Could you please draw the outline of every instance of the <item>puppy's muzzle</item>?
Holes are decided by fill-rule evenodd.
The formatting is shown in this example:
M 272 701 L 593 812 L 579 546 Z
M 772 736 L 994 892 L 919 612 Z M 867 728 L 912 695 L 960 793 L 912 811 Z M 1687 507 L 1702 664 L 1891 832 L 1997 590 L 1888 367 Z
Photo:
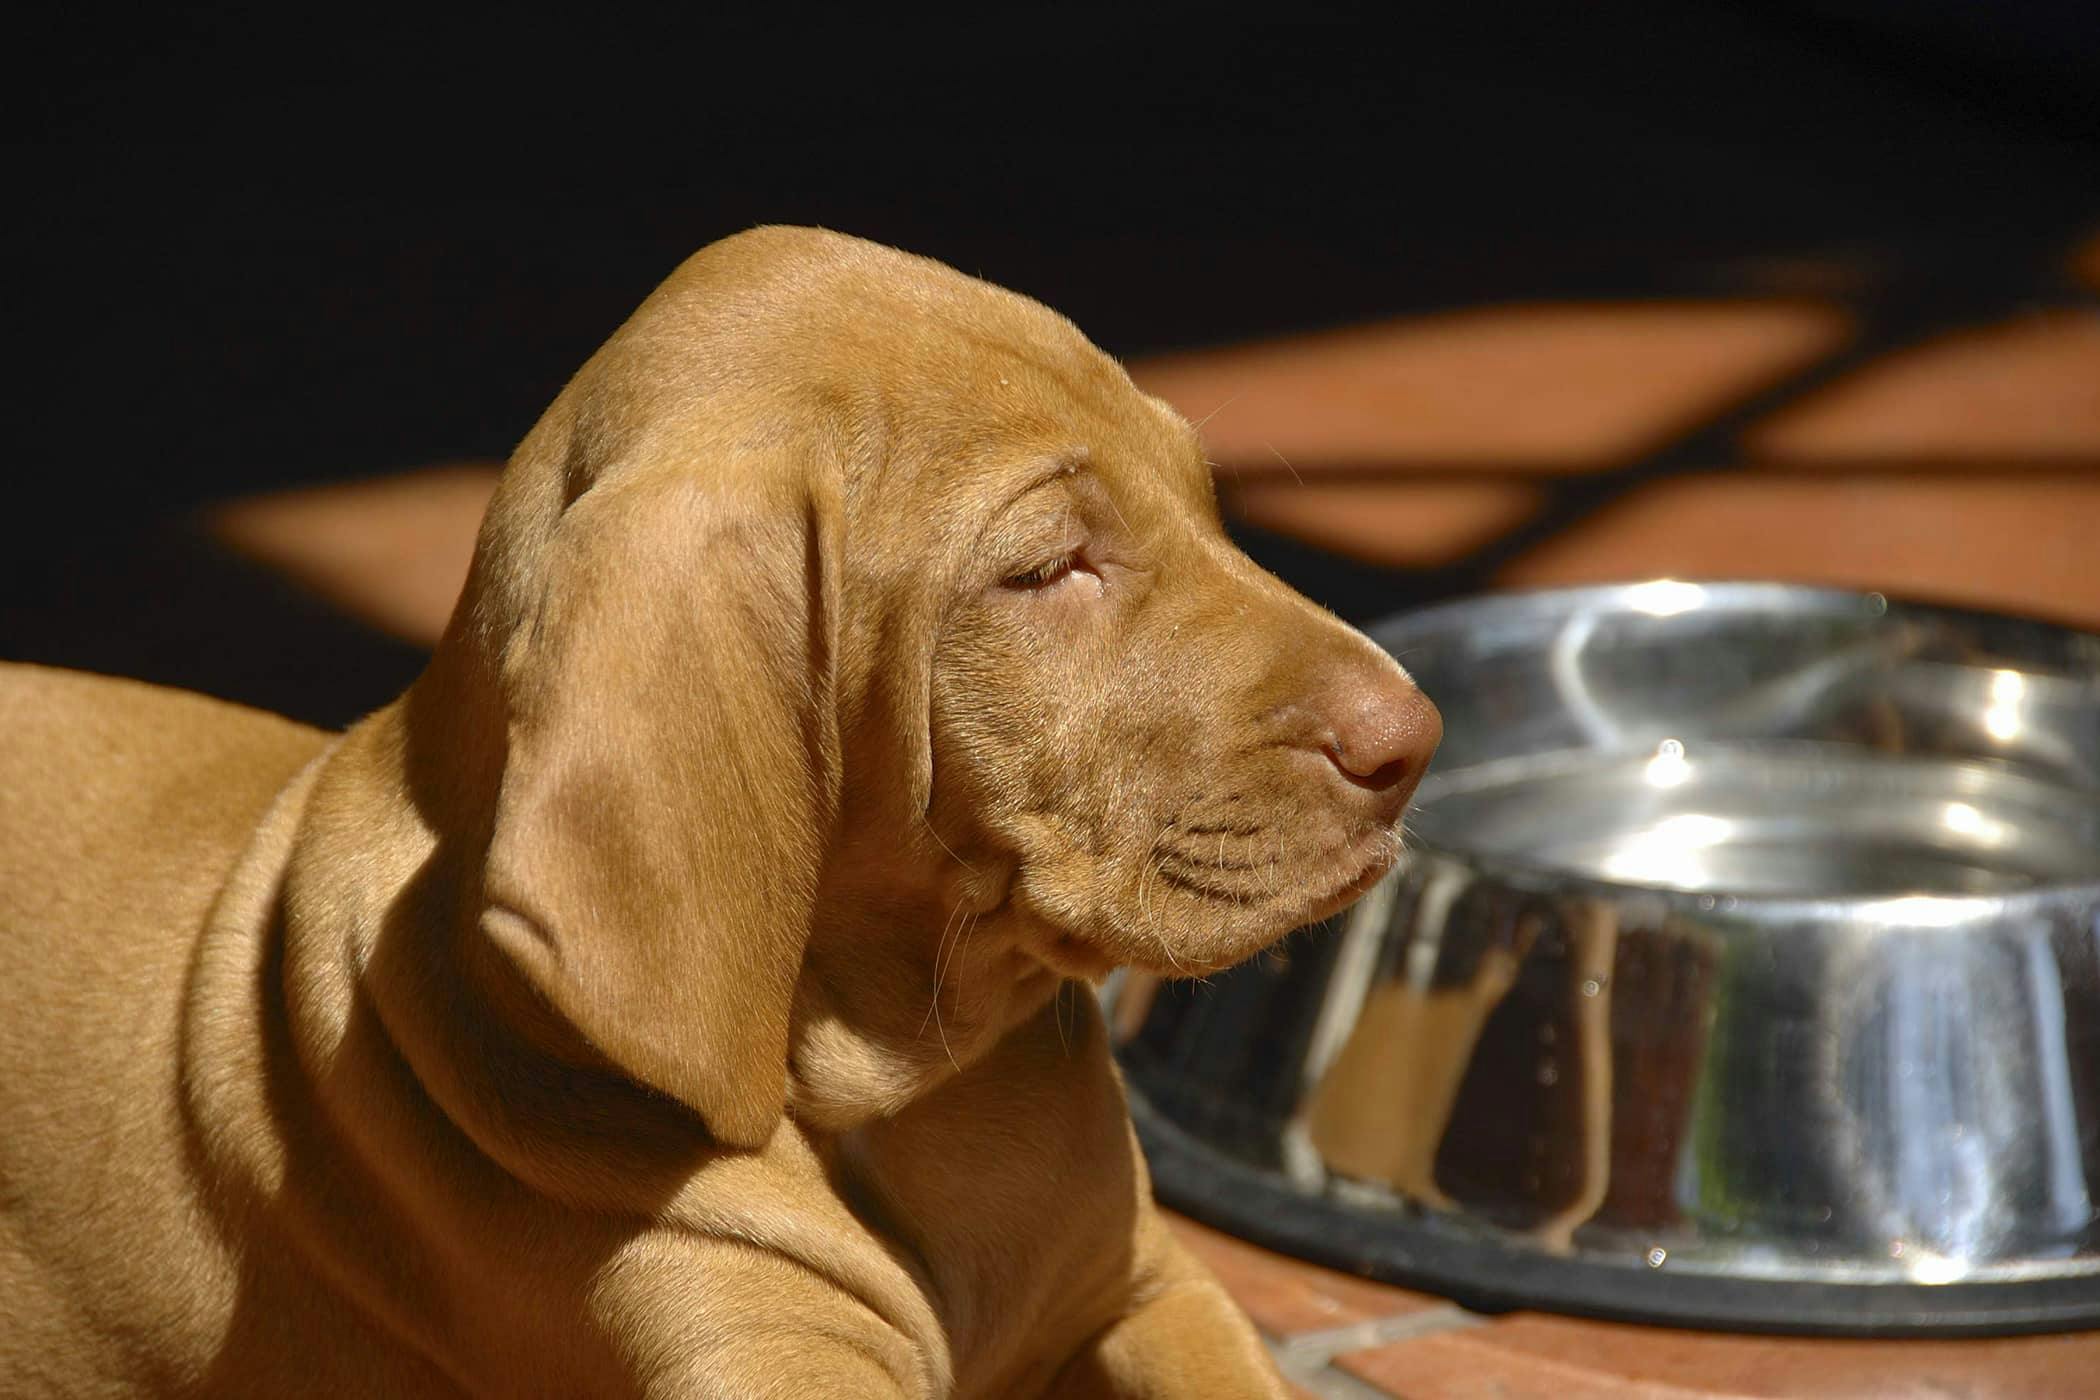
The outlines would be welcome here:
M 1442 738 L 1441 713 L 1396 664 L 1380 656 L 1352 660 L 1329 672 L 1305 702 L 1310 722 L 1306 743 L 1324 757 L 1336 802 L 1368 821 L 1387 826 L 1398 820 Z

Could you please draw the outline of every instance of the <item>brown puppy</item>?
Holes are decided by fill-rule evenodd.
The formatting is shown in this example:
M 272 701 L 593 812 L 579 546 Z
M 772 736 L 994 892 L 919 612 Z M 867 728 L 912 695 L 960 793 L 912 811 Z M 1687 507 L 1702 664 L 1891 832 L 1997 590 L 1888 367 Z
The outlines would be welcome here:
M 1223 539 L 1195 434 L 1050 311 L 934 264 L 831 234 L 767 229 L 718 243 L 686 263 L 581 371 L 522 445 L 486 517 L 470 582 L 428 672 L 404 698 L 338 738 L 190 695 L 22 667 L 0 677 L 0 1298 L 0 1394 L 25 1395 L 1239 1396 L 1283 1393 L 1250 1326 L 1157 1221 L 1092 998 L 1058 991 L 1123 963 L 1170 975 L 1221 968 L 1358 894 L 1395 856 L 1397 818 L 1439 734 L 1434 711 L 1374 647 L 1255 568 Z

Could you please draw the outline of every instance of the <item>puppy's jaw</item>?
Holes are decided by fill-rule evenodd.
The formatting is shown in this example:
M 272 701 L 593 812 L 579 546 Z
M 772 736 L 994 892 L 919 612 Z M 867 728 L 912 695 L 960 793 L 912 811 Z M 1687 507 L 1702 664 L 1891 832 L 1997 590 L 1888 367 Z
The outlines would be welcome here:
M 1370 891 L 1392 870 L 1404 848 L 1404 836 L 1398 827 L 1380 836 L 1362 870 L 1324 898 L 1316 899 L 1301 918 L 1300 923 L 1319 922 L 1338 914 Z
M 1366 893 L 1393 865 L 1402 847 L 1398 823 L 1347 821 L 1271 773 L 1264 785 L 1271 795 L 1258 819 L 1244 803 L 1221 804 L 1241 815 L 1228 827 L 1187 814 L 1215 805 L 1197 799 L 1176 806 L 1176 817 L 1133 821 L 1120 832 L 1064 814 L 1013 822 L 1005 839 L 1013 879 L 1001 912 L 1016 944 L 1060 975 L 1097 981 L 1115 967 L 1130 966 L 1164 977 L 1205 976 L 1251 957 L 1300 926 L 1324 919 Z

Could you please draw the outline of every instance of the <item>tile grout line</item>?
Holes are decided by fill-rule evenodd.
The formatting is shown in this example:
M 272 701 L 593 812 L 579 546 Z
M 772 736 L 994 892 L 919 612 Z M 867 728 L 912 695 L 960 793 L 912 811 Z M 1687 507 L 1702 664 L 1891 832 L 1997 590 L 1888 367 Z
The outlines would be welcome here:
M 1296 1372 L 1279 1362 L 1279 1367 L 1288 1381 L 1320 1400 L 1396 1400 L 1392 1394 L 1331 1365 L 1323 1365 L 1312 1371 Z
M 1332 1363 L 1346 1353 L 1480 1325 L 1486 1319 L 1453 1303 L 1420 1311 L 1391 1315 L 1324 1330 L 1295 1334 L 1284 1340 L 1264 1338 L 1285 1377 L 1327 1400 L 1389 1400 L 1387 1393 L 1335 1367 Z
M 1325 1330 L 1295 1334 L 1275 1344 L 1279 1351 L 1301 1359 L 1307 1364 L 1324 1364 L 1342 1353 L 1478 1325 L 1486 1319 L 1453 1303 L 1435 1307 L 1381 1317 Z

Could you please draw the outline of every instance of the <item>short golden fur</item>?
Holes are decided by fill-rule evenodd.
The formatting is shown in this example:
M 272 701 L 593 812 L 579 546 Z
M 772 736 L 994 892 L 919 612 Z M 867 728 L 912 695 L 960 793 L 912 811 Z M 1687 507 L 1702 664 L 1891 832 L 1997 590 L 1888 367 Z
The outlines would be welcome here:
M 467 589 L 427 672 L 402 699 L 337 737 L 199 697 L 30 667 L 0 673 L 0 1298 L 0 1393 L 11 1395 L 946 1396 L 1283 1394 L 1254 1331 L 1157 1218 L 1092 998 L 1056 992 L 1122 963 L 1170 974 L 1221 968 L 1351 897 L 1392 860 L 1400 807 L 1437 735 L 1434 712 L 1368 643 L 1255 568 L 1224 540 L 1195 434 L 1049 310 L 931 263 L 833 234 L 763 228 L 689 259 L 583 369 L 520 447 L 486 516 Z

